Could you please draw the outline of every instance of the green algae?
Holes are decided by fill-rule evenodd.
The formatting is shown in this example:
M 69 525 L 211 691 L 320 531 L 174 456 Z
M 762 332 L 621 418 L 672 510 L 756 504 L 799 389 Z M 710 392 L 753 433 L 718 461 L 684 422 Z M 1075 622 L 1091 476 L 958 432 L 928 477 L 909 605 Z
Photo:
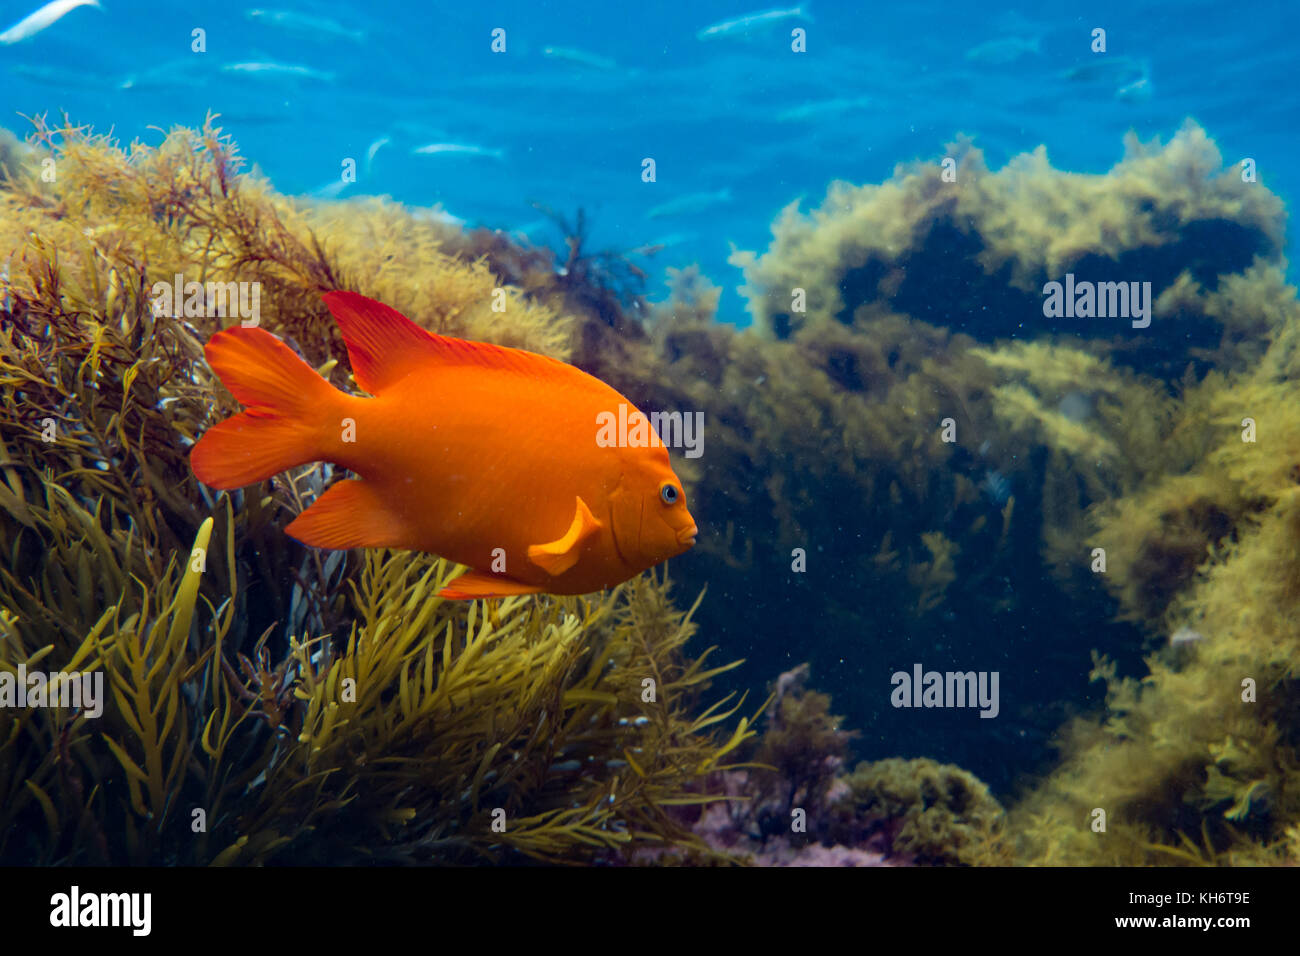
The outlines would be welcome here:
M 837 820 L 831 832 L 842 839 L 877 827 L 888 828 L 893 851 L 917 863 L 936 865 L 1008 863 L 996 855 L 1005 820 L 1004 810 L 982 782 L 963 769 L 924 758 L 912 760 L 892 758 L 860 765 L 843 780 L 846 792 L 836 803 Z
M 386 552 L 314 553 L 284 536 L 282 526 L 326 487 L 334 470 L 317 464 L 216 499 L 189 474 L 187 455 L 196 437 L 235 408 L 201 358 L 205 338 L 237 317 L 155 311 L 153 285 L 173 281 L 258 282 L 264 290 L 260 324 L 290 341 L 342 387 L 349 387 L 339 345 L 318 293 L 358 276 L 429 328 L 567 355 L 571 321 L 511 288 L 503 297 L 509 322 L 490 310 L 498 280 L 482 265 L 442 253 L 433 232 L 399 244 L 414 217 L 386 204 L 354 208 L 345 216 L 295 205 L 239 170 L 234 146 L 214 128 L 173 131 L 158 148 L 119 147 L 82 130 L 38 127 L 35 139 L 56 161 L 53 182 L 28 164 L 0 188 L 0 240 L 7 263 L 0 348 L 0 670 L 94 671 L 106 677 L 102 716 L 74 708 L 0 709 L 0 858 L 13 863 L 258 864 L 272 862 L 446 862 L 613 859 L 638 847 L 672 845 L 710 852 L 662 808 L 700 799 L 697 782 L 728 765 L 728 756 L 752 734 L 735 698 L 702 699 L 713 679 L 733 665 L 710 666 L 684 649 L 696 625 L 672 603 L 666 578 L 649 576 L 588 599 L 528 598 L 468 605 L 435 597 L 457 569 L 433 556 Z
M 713 737 L 720 711 L 692 709 L 714 671 L 681 652 L 694 624 L 746 619 L 725 597 L 758 581 L 792 581 L 791 555 L 854 529 L 854 557 L 817 573 L 817 591 L 762 622 L 874 667 L 882 656 L 862 635 L 905 634 L 925 648 L 954 607 L 983 619 L 1017 612 L 1004 578 L 1071 608 L 1043 655 L 1067 649 L 1082 678 L 1089 648 L 1105 700 L 1062 727 L 1060 759 L 1011 800 L 1004 828 L 974 779 L 925 761 L 862 773 L 862 801 L 906 818 L 928 779 L 949 807 L 944 826 L 915 824 L 914 855 L 930 862 L 1114 863 L 1275 862 L 1297 858 L 1296 738 L 1297 484 L 1300 307 L 1283 274 L 1281 202 L 1234 177 L 1202 130 L 1189 125 L 1167 146 L 1128 143 L 1128 156 L 1104 177 L 1060 173 L 1041 150 L 992 173 L 968 144 L 953 146 L 959 180 L 945 184 L 935 163 L 906 167 L 880 186 L 835 186 L 820 211 L 783 213 L 768 252 L 740 255 L 758 328 L 739 332 L 716 321 L 718 289 L 688 269 L 643 323 L 575 235 L 576 278 L 560 283 L 552 259 L 491 233 L 462 233 L 383 200 L 299 205 L 239 171 L 235 147 L 216 130 L 174 131 L 160 147 L 120 149 L 83 131 L 39 128 L 33 147 L 7 147 L 9 178 L 0 190 L 0 253 L 9 263 L 0 341 L 0 623 L 7 670 L 21 662 L 111 669 L 123 696 L 104 725 L 0 713 L 0 796 L 6 797 L 5 859 L 259 862 L 320 852 L 323 859 L 465 860 L 498 854 L 577 860 L 647 842 L 705 852 L 662 808 L 702 797 L 692 782 L 735 755 L 749 722 Z M 429 329 L 539 350 L 578 363 L 644 406 L 705 411 L 710 463 L 681 471 L 704 535 L 697 552 L 714 596 L 690 619 L 673 610 L 662 582 L 637 582 L 596 602 L 523 601 L 482 612 L 437 605 L 413 631 L 401 623 L 448 569 L 420 558 L 310 553 L 279 532 L 334 476 L 319 465 L 215 501 L 187 473 L 187 444 L 234 407 L 201 361 L 201 342 L 229 319 L 153 317 L 148 290 L 173 276 L 263 284 L 263 326 L 292 342 L 341 388 L 350 383 L 320 291 L 350 286 L 389 302 Z M 1154 278 L 1154 334 L 1132 341 L 1094 330 L 1043 328 L 1030 343 L 997 339 L 1040 304 L 1041 282 L 1086 267 Z M 467 723 L 440 752 L 425 728 L 460 720 L 448 703 L 464 662 L 538 723 Z M 338 683 L 370 670 L 364 714 L 344 720 Z M 646 674 L 675 688 L 668 707 L 636 709 Z M 206 520 L 215 522 L 202 576 L 181 575 Z M 533 684 L 491 653 L 499 642 L 549 675 Z M 183 580 L 193 587 L 193 626 L 173 641 Z M 484 830 L 483 808 L 494 799 L 506 812 L 507 834 Z M 186 811 L 206 806 L 212 837 L 191 836 Z M 29 149 L 56 158 L 58 180 L 42 182 Z M 1013 489 L 1005 503 L 981 490 L 992 472 Z M 953 811 L 954 792 L 981 808 L 975 824 Z M 1167 637 L 1183 626 L 1201 638 L 1176 649 Z M 1256 442 L 1241 441 L 1247 417 L 1259 428 Z M 141 735 L 155 707 L 164 723 Z

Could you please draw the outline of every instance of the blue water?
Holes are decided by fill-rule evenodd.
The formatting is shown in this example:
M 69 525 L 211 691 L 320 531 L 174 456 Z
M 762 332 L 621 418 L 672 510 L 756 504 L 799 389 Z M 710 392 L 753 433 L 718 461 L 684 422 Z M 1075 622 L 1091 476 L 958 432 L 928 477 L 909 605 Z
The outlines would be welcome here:
M 1229 162 L 1254 157 L 1261 181 L 1291 205 L 1300 189 L 1295 157 L 1300 107 L 1293 68 L 1300 4 L 1175 3 L 881 4 L 813 2 L 811 22 L 789 19 L 742 36 L 698 40 L 701 28 L 763 9 L 763 0 L 703 0 L 687 4 L 503 3 L 313 3 L 267 0 L 265 9 L 301 12 L 333 22 L 340 33 L 286 27 L 247 15 L 247 4 L 104 2 L 103 10 L 81 7 L 29 41 L 0 47 L 0 124 L 24 132 L 27 115 L 49 112 L 128 140 L 159 141 L 158 127 L 200 124 L 209 109 L 276 189 L 289 193 L 339 192 L 341 163 L 354 158 L 359 178 L 339 195 L 384 195 L 419 207 L 436 204 L 471 225 L 522 231 L 537 243 L 558 246 L 562 237 L 530 203 L 539 202 L 563 213 L 587 210 L 593 249 L 629 250 L 660 242 L 665 248 L 646 261 L 651 298 L 664 295 L 664 269 L 696 262 L 724 291 L 720 319 L 746 325 L 739 271 L 727 263 L 730 248 L 763 249 L 773 217 L 789 202 L 818 202 L 830 181 L 880 182 L 901 162 L 935 158 L 958 133 L 970 134 L 995 169 L 1016 153 L 1045 144 L 1056 167 L 1100 174 L 1120 159 L 1124 132 L 1168 140 L 1188 116 L 1204 125 Z M 1141 64 L 1149 81 L 1119 97 L 1132 75 L 1072 81 L 1063 74 L 1097 59 L 1088 49 L 1093 27 L 1106 29 L 1108 56 Z M 40 6 L 33 0 L 2 0 L 0 30 Z M 241 72 L 230 67 L 251 62 L 306 68 L 308 76 Z M 654 207 L 702 194 L 696 210 L 649 219 Z M 480 147 L 481 155 L 412 153 L 431 142 Z M 792 53 L 790 29 L 807 30 L 807 52 Z M 983 43 L 1009 40 L 1008 50 L 967 56 Z M 206 53 L 191 52 L 193 29 L 205 30 Z M 505 52 L 492 53 L 492 30 L 505 30 Z M 646 158 L 655 160 L 656 182 L 641 179 Z M 549 46 L 579 53 L 546 55 Z

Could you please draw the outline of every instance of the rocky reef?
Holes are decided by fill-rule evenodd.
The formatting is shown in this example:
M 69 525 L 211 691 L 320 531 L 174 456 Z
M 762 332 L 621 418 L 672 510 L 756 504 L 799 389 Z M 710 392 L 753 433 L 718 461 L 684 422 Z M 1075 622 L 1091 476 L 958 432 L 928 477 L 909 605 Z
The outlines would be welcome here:
M 700 277 L 683 273 L 651 327 L 650 340 L 601 363 L 608 376 L 654 404 L 706 408 L 710 447 L 695 493 L 702 516 L 719 530 L 694 559 L 725 611 L 700 619 L 713 635 L 786 634 L 786 640 L 749 660 L 772 663 L 795 643 L 842 705 L 867 755 L 918 754 L 961 764 L 993 782 L 1008 803 L 1020 861 L 1161 862 L 1208 860 L 1294 858 L 1295 719 L 1294 501 L 1300 453 L 1295 416 L 1300 303 L 1285 277 L 1281 201 L 1221 155 L 1204 131 L 1190 123 L 1167 144 L 1128 142 L 1125 157 L 1109 174 L 1084 176 L 1052 170 L 1042 149 L 992 173 L 967 142 L 937 161 L 903 167 L 881 186 L 836 186 L 810 215 L 790 207 L 775 221 L 770 249 L 733 257 L 744 268 L 756 330 L 735 333 L 709 323 L 716 295 Z M 1001 671 L 1005 709 L 995 728 L 938 711 L 921 716 L 888 706 L 888 674 L 915 661 Z M 1045 317 L 1044 287 L 1065 277 L 1150 283 L 1150 322 Z M 1104 809 L 1110 837 L 1093 830 Z

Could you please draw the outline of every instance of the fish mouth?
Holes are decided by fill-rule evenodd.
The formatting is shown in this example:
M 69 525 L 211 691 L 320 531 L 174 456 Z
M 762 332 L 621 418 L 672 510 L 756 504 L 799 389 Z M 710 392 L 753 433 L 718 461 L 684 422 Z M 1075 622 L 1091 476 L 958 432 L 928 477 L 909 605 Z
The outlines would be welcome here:
M 681 530 L 677 535 L 677 542 L 687 548 L 694 547 L 698 533 L 698 526 L 692 525 L 691 527 Z

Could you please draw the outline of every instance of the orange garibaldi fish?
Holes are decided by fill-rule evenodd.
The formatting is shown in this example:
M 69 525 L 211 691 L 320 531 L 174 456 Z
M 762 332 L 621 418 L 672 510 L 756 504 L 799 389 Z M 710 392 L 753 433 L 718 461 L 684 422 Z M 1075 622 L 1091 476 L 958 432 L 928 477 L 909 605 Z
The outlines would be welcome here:
M 214 334 L 204 349 L 210 366 L 246 410 L 208 429 L 191 453 L 191 467 L 201 482 L 218 489 L 237 489 L 312 460 L 330 461 L 362 476 L 336 483 L 285 528 L 288 534 L 308 545 L 331 549 L 384 547 L 432 552 L 472 568 L 439 592 L 444 598 L 465 599 L 530 593 L 579 594 L 611 587 L 693 547 L 697 529 L 664 447 L 601 447 L 597 441 L 598 416 L 632 404 L 612 387 L 568 364 L 526 351 L 437 335 L 420 328 L 394 309 L 355 293 L 335 290 L 322 296 L 341 329 L 358 385 L 374 397 L 350 395 L 333 387 L 275 336 L 260 328 L 233 327 Z

